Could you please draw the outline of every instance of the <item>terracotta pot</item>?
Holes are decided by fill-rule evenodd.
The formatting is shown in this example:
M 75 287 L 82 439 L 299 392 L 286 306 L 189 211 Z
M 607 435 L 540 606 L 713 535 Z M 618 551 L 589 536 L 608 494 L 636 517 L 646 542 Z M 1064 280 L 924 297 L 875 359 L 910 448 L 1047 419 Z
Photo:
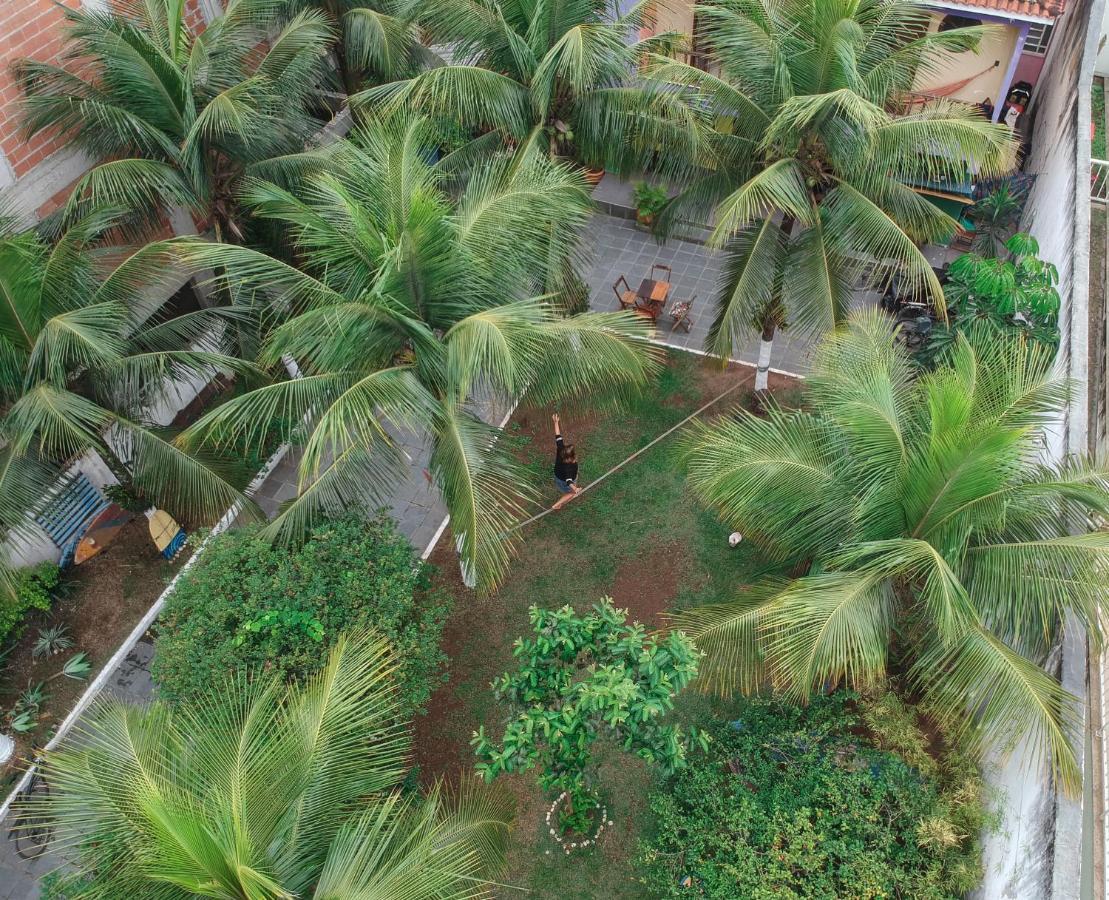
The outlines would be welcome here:
M 605 173 L 604 169 L 594 169 L 586 168 L 584 172 L 585 181 L 592 186 L 596 186 L 602 179 Z

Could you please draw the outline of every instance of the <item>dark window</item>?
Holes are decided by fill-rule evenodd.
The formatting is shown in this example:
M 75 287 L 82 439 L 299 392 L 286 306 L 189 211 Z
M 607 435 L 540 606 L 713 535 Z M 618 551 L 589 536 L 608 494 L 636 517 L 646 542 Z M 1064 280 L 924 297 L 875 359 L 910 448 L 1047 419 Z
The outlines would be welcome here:
M 941 21 L 938 29 L 939 33 L 963 28 L 976 27 L 981 25 L 982 21 L 972 17 L 957 15 L 946 15 Z

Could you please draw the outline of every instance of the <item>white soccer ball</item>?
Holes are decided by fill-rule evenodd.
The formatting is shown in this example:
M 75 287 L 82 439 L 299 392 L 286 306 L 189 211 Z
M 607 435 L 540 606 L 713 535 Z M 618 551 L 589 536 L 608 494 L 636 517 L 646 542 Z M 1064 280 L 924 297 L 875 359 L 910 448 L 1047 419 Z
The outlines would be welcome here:
M 728 542 L 731 547 L 735 547 L 739 545 L 743 538 L 741 533 L 737 532 L 734 532 L 729 535 Z

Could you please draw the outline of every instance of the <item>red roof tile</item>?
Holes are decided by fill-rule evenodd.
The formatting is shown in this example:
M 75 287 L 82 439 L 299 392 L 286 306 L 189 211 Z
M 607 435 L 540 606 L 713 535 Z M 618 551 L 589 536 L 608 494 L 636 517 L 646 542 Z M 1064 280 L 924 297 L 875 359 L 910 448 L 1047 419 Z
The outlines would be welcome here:
M 1043 18 L 1057 17 L 1065 10 L 1066 0 L 953 0 L 958 6 L 976 7 L 1005 14 L 1032 16 Z M 941 2 L 934 1 L 934 5 L 943 5 Z

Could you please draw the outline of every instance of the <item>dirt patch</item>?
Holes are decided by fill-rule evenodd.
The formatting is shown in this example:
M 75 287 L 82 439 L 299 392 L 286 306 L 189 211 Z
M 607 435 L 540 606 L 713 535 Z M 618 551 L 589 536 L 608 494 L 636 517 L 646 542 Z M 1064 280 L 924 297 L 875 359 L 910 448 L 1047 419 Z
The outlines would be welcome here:
M 678 592 L 680 571 L 682 567 L 682 544 L 675 542 L 661 546 L 645 555 L 622 563 L 617 570 L 612 589 L 612 598 L 616 607 L 629 610 L 629 619 L 654 628 L 663 626 L 662 614 L 670 607 Z
M 63 573 L 61 595 L 49 611 L 29 616 L 25 631 L 6 658 L 0 678 L 0 709 L 5 716 L 22 691 L 43 681 L 47 696 L 38 713 L 36 726 L 31 732 L 16 736 L 16 755 L 0 773 L 0 785 L 7 786 L 33 754 L 33 748 L 43 745 L 86 688 L 88 682 L 57 676 L 66 660 L 78 652 L 85 652 L 93 668 L 88 678 L 92 679 L 159 595 L 179 565 L 166 563 L 150 538 L 145 520 L 141 515 L 123 527 L 116 541 L 94 558 Z M 32 652 L 40 628 L 65 624 L 74 646 L 51 657 L 35 659 Z

